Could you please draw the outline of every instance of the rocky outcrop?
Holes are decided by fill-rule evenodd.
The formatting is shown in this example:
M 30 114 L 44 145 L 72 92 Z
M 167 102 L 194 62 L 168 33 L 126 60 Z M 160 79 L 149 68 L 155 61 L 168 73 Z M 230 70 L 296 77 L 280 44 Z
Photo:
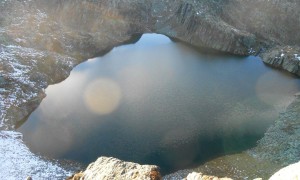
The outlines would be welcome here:
M 276 46 L 269 49 L 265 52 L 260 55 L 265 63 L 277 68 L 282 69 L 283 69 L 298 76 L 300 76 L 300 54 L 298 54 L 300 51 L 300 47 L 296 46 Z
M 159 171 L 159 167 L 158 167 L 154 165 L 141 165 L 136 163 L 128 162 L 123 161 L 115 158 L 109 157 L 99 157 L 96 161 L 90 164 L 84 172 L 81 172 L 76 174 L 69 178 L 68 179 L 76 179 L 92 180 L 96 179 L 107 180 L 119 179 L 128 180 L 136 179 L 137 180 L 161 180 L 161 176 Z
M 156 21 L 153 32 L 164 34 L 168 36 L 182 41 L 202 49 L 219 51 L 242 55 L 247 55 L 258 46 L 259 42 L 253 34 L 249 32 L 241 30 L 229 24 L 221 19 L 221 10 L 224 4 L 223 2 L 201 1 L 196 2 L 194 1 L 182 1 L 178 0 L 174 2 L 168 1 L 155 1 L 152 6 L 154 6 L 152 12 L 155 12 L 154 17 Z M 166 6 L 166 8 L 162 11 L 155 7 Z

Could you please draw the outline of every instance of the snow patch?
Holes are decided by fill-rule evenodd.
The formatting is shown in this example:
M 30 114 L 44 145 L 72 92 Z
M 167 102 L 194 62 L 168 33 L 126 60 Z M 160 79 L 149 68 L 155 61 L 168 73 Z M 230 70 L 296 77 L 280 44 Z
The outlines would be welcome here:
M 64 179 L 73 173 L 64 169 L 57 164 L 47 161 L 36 155 L 31 152 L 24 144 L 21 133 L 13 131 L 0 131 L 0 152 L 1 156 L 0 161 L 0 179 L 13 180 L 17 180 L 26 179 L 26 177 L 30 176 L 34 179 Z
M 7 45 L 9 46 L 0 45 L 0 67 L 3 67 L 3 69 L 0 68 L 1 77 L 5 80 L 5 86 L 0 89 L 0 102 L 2 102 L 0 108 L 0 129 L 3 130 L 11 129 L 12 124 L 8 122 L 11 121 L 6 118 L 7 110 L 12 106 L 18 106 L 23 103 L 38 96 L 39 92 L 47 85 L 46 82 L 42 83 L 31 79 L 32 72 L 37 72 L 38 68 L 38 63 L 47 63 L 47 57 L 50 56 L 54 58 L 57 64 L 61 67 L 65 67 L 66 71 L 66 75 L 70 69 L 74 66 L 75 59 L 57 54 L 49 52 L 41 51 L 30 48 L 20 47 L 22 46 Z
M 294 54 L 295 58 L 299 60 L 300 62 L 300 55 L 296 54 Z

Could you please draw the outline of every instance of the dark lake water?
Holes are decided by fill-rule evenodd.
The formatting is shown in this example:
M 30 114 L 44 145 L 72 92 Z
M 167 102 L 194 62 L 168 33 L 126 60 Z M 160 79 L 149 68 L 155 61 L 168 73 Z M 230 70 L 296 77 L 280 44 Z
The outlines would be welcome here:
M 180 43 L 175 43 L 163 35 L 151 34 L 145 34 L 137 43 L 114 48 L 111 52 L 102 57 L 91 59 L 77 66 L 71 73 L 70 77 L 61 83 L 50 86 L 46 89 L 47 96 L 29 118 L 18 130 L 24 134 L 25 141 L 32 151 L 53 158 L 74 160 L 86 164 L 90 163 L 100 156 L 111 156 L 130 161 L 159 165 L 165 173 L 192 166 L 219 155 L 239 152 L 252 147 L 278 115 L 287 105 L 295 93 L 300 90 L 300 83 L 298 79 L 267 67 L 256 57 L 238 57 L 222 55 L 210 55 L 198 52 Z

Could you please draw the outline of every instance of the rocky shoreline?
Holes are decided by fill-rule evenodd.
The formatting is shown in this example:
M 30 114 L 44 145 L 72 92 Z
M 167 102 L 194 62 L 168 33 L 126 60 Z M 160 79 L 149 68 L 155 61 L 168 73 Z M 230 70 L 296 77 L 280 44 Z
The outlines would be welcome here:
M 44 89 L 49 85 L 57 83 L 67 78 L 71 70 L 82 61 L 103 54 L 118 45 L 128 42 L 138 35 L 145 33 L 160 33 L 194 46 L 203 50 L 241 55 L 259 55 L 265 63 L 273 67 L 285 70 L 298 76 L 300 75 L 300 44 L 300 19 L 300 1 L 270 1 L 266 0 L 256 1 L 230 0 L 223 1 L 215 0 L 194 1 L 190 0 L 145 0 L 141 1 L 137 0 L 127 1 L 123 0 L 101 1 L 73 0 L 55 0 L 51 1 L 43 0 L 7 0 L 1 2 L 0 7 L 0 131 L 15 130 L 40 103 L 45 96 Z M 289 107 L 286 113 L 281 115 L 275 125 L 270 128 L 251 155 L 277 161 L 283 164 L 299 161 L 299 124 L 299 100 L 295 100 Z M 284 141 L 287 146 L 276 146 Z
M 115 158 L 109 157 L 99 157 L 96 161 L 92 163 L 83 171 L 76 173 L 66 179 L 69 180 L 89 180 L 100 179 L 104 180 L 117 179 L 131 180 L 129 179 L 150 180 L 212 180 L 221 180 L 244 179 L 252 179 L 257 180 L 268 179 L 255 176 L 255 175 L 250 176 L 238 177 L 224 177 L 220 178 L 216 176 L 209 175 L 205 175 L 197 169 L 181 171 L 162 177 L 159 171 L 159 167 L 152 165 L 142 165 L 135 163 L 123 161 Z M 279 180 L 296 179 L 300 177 L 300 172 L 298 171 L 300 167 L 300 161 L 290 165 L 279 170 L 271 176 L 270 180 Z M 259 167 L 263 169 L 263 166 Z

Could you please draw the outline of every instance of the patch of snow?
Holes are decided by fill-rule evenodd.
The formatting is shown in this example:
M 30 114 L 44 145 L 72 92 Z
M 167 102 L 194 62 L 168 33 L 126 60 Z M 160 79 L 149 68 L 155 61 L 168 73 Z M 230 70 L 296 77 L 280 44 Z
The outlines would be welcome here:
M 25 43 L 26 41 L 25 40 L 20 38 L 16 38 L 15 41 L 19 43 Z
M 299 60 L 300 62 L 300 55 L 296 54 L 294 54 L 295 58 Z
M 280 56 L 282 57 L 286 54 L 283 53 L 282 52 Z
M 251 47 L 248 51 L 249 54 L 252 54 L 257 52 L 252 48 Z
M 12 131 L 0 131 L 0 156 L 1 154 L 0 163 L 0 179 L 11 180 L 19 180 L 26 179 L 26 177 L 30 176 L 34 179 L 65 179 L 66 176 L 70 176 L 72 173 L 59 166 L 59 165 L 52 162 L 47 161 L 36 155 L 31 152 L 24 144 L 21 133 Z

